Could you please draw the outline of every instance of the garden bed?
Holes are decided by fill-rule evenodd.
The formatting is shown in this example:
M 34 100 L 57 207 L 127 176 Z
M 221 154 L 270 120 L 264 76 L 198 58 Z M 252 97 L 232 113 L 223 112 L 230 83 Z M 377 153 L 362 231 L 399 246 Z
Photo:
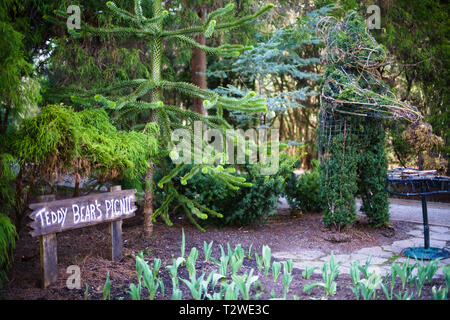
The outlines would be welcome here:
M 264 290 L 252 287 L 252 294 L 260 293 L 259 299 L 271 299 L 273 292 L 278 299 L 283 296 L 283 286 L 281 285 L 282 271 L 276 284 L 271 274 L 266 278 L 263 271 L 259 272 L 254 258 L 248 259 L 247 254 L 249 247 L 260 254 L 263 245 L 268 245 L 273 252 L 286 251 L 293 248 L 315 249 L 336 254 L 346 254 L 365 247 L 386 245 L 398 240 L 406 239 L 414 224 L 405 222 L 391 222 L 390 228 L 371 229 L 363 219 L 359 221 L 349 230 L 339 234 L 325 227 L 319 214 L 290 215 L 288 211 L 280 210 L 277 215 L 271 217 L 269 221 L 261 226 L 214 228 L 210 226 L 205 233 L 197 229 L 184 219 L 176 219 L 172 228 L 161 222 L 155 222 L 153 236 L 149 239 L 144 239 L 141 235 L 142 217 L 139 215 L 124 222 L 123 230 L 124 246 L 124 256 L 121 261 L 113 262 L 106 259 L 108 241 L 107 224 L 69 231 L 58 234 L 58 258 L 59 274 L 58 281 L 46 289 L 39 289 L 40 270 L 39 249 L 39 238 L 31 238 L 23 229 L 15 251 L 13 265 L 8 274 L 10 280 L 0 291 L 0 299 L 85 299 L 85 284 L 88 283 L 87 299 L 103 299 L 102 291 L 108 271 L 112 282 L 111 289 L 111 299 L 131 299 L 126 292 L 132 282 L 136 284 L 136 254 L 144 249 L 144 258 L 151 263 L 154 258 L 160 258 L 162 263 L 158 276 L 162 279 L 165 289 L 164 297 L 158 290 L 155 299 L 170 299 L 172 291 L 171 279 L 164 265 L 172 265 L 173 258 L 179 257 L 182 240 L 182 228 L 184 229 L 186 241 L 186 257 L 194 246 L 200 252 L 195 266 L 199 274 L 203 271 L 207 273 L 219 267 L 212 261 L 204 262 L 203 243 L 213 241 L 212 257 L 220 259 L 219 243 L 226 249 L 228 243 L 233 248 L 240 243 L 246 254 L 240 273 L 254 269 Z M 320 274 L 313 274 L 308 281 L 303 278 L 300 270 L 294 268 L 292 272 L 293 277 L 287 298 L 292 300 L 295 295 L 301 299 L 320 298 L 325 295 L 322 287 L 315 287 L 309 295 L 303 291 L 304 285 L 323 280 Z M 337 279 L 337 294 L 327 298 L 345 300 L 356 298 L 348 287 L 352 284 L 351 279 L 347 274 L 341 274 Z M 82 289 L 68 289 L 65 284 L 68 277 L 66 267 L 74 264 L 80 266 Z M 444 279 L 435 277 L 432 283 L 425 284 L 421 299 L 432 299 L 431 286 L 445 286 Z M 178 274 L 180 278 L 188 279 L 188 272 L 185 267 L 179 267 Z M 189 291 L 185 285 L 180 283 L 184 299 L 192 299 Z M 379 289 L 378 294 L 384 300 L 384 294 Z

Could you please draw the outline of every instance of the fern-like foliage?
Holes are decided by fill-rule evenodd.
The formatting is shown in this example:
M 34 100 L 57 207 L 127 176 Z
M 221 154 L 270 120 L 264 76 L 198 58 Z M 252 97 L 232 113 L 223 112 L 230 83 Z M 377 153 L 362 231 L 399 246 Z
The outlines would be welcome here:
M 93 175 L 100 181 L 108 181 L 117 177 L 124 176 L 134 178 L 144 173 L 148 167 L 148 159 L 158 152 L 157 140 L 152 136 L 159 130 L 155 124 L 147 124 L 145 132 L 127 131 L 118 130 L 112 125 L 106 112 L 102 109 L 88 109 L 78 112 L 62 105 L 47 105 L 38 116 L 24 120 L 15 135 L 12 147 L 14 154 L 22 165 L 34 166 L 39 172 L 41 177 L 49 181 L 56 179 L 59 175 L 68 173 L 84 177 Z
M 3 281 L 7 280 L 6 271 L 11 263 L 11 258 L 13 250 L 14 249 L 17 235 L 15 226 L 11 222 L 8 216 L 14 204 L 15 199 L 14 196 L 15 193 L 11 182 L 15 179 L 16 175 L 15 171 L 13 169 L 14 159 L 10 154 L 4 153 L 0 155 L 0 191 L 1 195 L 0 202 L 0 288 Z
M 0 213 L 0 287 L 5 279 L 7 281 L 6 269 L 10 266 L 11 262 L 11 258 L 12 252 L 15 246 L 16 236 L 17 238 L 16 230 L 14 226 L 6 215 Z

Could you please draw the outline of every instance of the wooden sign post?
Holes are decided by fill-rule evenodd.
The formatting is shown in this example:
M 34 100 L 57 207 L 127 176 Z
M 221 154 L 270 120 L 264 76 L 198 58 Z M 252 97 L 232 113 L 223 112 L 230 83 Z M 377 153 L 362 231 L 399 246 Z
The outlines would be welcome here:
M 42 285 L 45 288 L 57 279 L 57 248 L 56 233 L 68 230 L 90 226 L 102 223 L 109 222 L 110 226 L 111 248 L 109 256 L 112 260 L 119 260 L 122 256 L 122 220 L 134 216 L 137 209 L 135 205 L 136 198 L 135 194 L 137 190 L 120 190 L 120 185 L 109 189 L 113 192 L 96 194 L 75 198 L 53 201 L 55 198 L 41 198 L 39 203 L 30 204 L 29 207 L 33 210 L 29 216 L 33 221 L 28 225 L 33 229 L 30 233 L 33 237 L 40 236 L 41 271 Z
M 122 243 L 123 245 L 122 236 L 122 220 L 117 220 L 119 221 L 112 221 L 109 226 L 110 242 L 111 246 L 110 247 L 110 251 L 109 258 L 114 261 L 120 260 L 122 257 L 122 247 L 123 249 Z M 109 188 L 110 193 L 111 192 L 119 191 L 121 190 L 121 186 L 113 186 Z
M 56 281 L 58 273 L 57 264 L 57 240 L 56 233 L 49 233 L 51 234 L 41 235 L 40 238 L 40 246 L 41 284 L 44 289 L 51 283 Z M 49 202 L 55 200 L 55 194 L 49 195 L 39 196 L 38 199 L 39 202 Z

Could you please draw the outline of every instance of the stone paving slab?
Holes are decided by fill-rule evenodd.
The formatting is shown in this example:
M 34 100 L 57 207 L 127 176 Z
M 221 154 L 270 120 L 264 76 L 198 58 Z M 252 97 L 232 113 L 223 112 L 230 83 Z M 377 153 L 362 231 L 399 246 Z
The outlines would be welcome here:
M 339 269 L 341 274 L 348 274 L 350 269 L 350 262 L 355 259 L 363 266 L 370 257 L 371 257 L 369 271 L 375 271 L 383 275 L 390 270 L 391 263 L 396 262 L 403 262 L 409 260 L 401 252 L 408 247 L 415 247 L 424 245 L 422 232 L 417 228 L 413 230 L 409 233 L 411 237 L 407 239 L 395 241 L 389 245 L 368 247 L 360 249 L 350 254 L 333 254 L 334 261 L 341 263 Z M 324 263 L 330 260 L 331 255 L 319 250 L 306 249 L 295 251 L 272 252 L 272 254 L 275 258 L 284 260 L 293 259 L 293 267 L 303 270 L 306 268 L 319 267 L 313 272 L 319 274 Z M 447 243 L 450 239 L 446 237 L 450 235 L 450 228 L 444 227 L 440 227 L 434 230 L 437 236 L 430 239 L 430 245 L 436 247 L 446 247 Z M 439 266 L 450 265 L 450 258 L 439 261 Z M 435 274 L 442 275 L 442 271 L 440 270 Z M 413 259 L 409 259 L 413 264 Z
M 395 241 L 389 245 L 368 247 L 360 249 L 350 254 L 346 254 L 334 253 L 335 262 L 341 262 L 339 269 L 341 274 L 348 274 L 350 269 L 350 261 L 357 260 L 363 265 L 371 256 L 371 263 L 368 271 L 376 271 L 383 275 L 390 270 L 391 263 L 396 262 L 403 262 L 409 260 L 401 252 L 408 247 L 415 247 L 424 246 L 424 240 L 422 218 L 422 211 L 421 201 L 394 199 L 390 199 L 390 204 L 391 220 L 398 220 L 418 223 L 408 233 L 410 237 L 407 239 Z M 430 228 L 430 246 L 450 249 L 450 204 L 446 203 L 438 203 L 428 202 L 428 212 Z M 321 268 L 325 262 L 330 260 L 331 254 L 319 250 L 305 249 L 301 250 L 297 249 L 293 249 L 293 251 L 273 252 L 272 255 L 276 258 L 284 260 L 293 259 L 293 267 L 304 270 L 305 268 L 319 267 L 313 272 L 320 275 Z M 450 265 L 450 257 L 439 262 L 439 266 Z M 280 208 L 289 209 L 285 199 L 280 199 Z M 440 268 L 436 274 L 442 276 L 442 271 Z M 361 201 L 357 200 L 357 208 L 359 209 Z M 409 259 L 413 263 L 414 259 Z
M 449 229 L 448 227 L 436 226 L 430 226 L 430 232 L 435 233 L 444 233 L 449 234 Z M 450 214 L 450 210 L 448 213 Z
M 397 221 L 405 221 L 414 222 L 419 224 L 423 224 L 422 210 L 422 206 L 421 202 L 422 201 L 390 198 L 389 200 L 390 204 L 390 219 Z M 444 203 L 427 201 L 427 205 L 428 217 L 430 226 L 437 226 L 450 227 L 450 203 Z M 281 197 L 279 201 L 278 209 L 288 209 L 290 208 L 285 198 Z M 361 206 L 361 200 L 356 198 L 356 203 L 358 214 L 364 216 L 359 210 Z
M 351 255 L 350 256 L 350 260 L 355 260 L 359 261 L 360 264 L 363 265 L 370 259 L 370 265 L 382 265 L 388 262 L 388 260 L 389 259 L 375 256 L 370 256 L 359 254 L 353 254 Z
M 364 255 L 368 256 L 372 256 L 384 258 L 391 258 L 392 256 L 392 252 L 386 251 L 381 248 L 383 247 L 366 247 L 356 251 L 356 254 Z
M 444 242 L 450 241 L 450 234 L 446 233 L 436 233 L 430 232 L 430 239 L 433 240 L 437 240 L 446 241 Z
M 318 268 L 313 271 L 314 274 L 321 274 L 321 267 L 323 266 L 323 262 L 321 261 L 302 261 L 296 262 L 298 261 L 293 261 L 293 268 L 301 269 L 302 270 L 306 269 L 306 267 L 311 268 L 317 267 Z

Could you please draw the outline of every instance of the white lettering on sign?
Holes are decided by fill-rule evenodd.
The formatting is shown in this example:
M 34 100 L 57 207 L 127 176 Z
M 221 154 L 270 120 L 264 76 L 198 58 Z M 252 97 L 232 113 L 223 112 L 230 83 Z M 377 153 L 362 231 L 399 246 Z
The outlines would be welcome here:
M 116 198 L 102 201 L 96 200 L 92 203 L 84 204 L 78 204 L 76 203 L 72 204 L 70 208 L 64 207 L 59 208 L 55 211 L 51 211 L 46 208 L 43 208 L 36 213 L 35 219 L 39 220 L 41 227 L 47 227 L 58 224 L 63 227 L 67 217 L 72 218 L 74 225 L 82 223 L 86 223 L 100 221 L 105 218 L 108 219 L 113 219 L 128 215 L 133 212 L 133 196 L 126 196 L 128 197 Z M 71 212 L 67 211 L 71 208 Z
M 57 224 L 61 224 L 59 225 L 64 226 L 64 223 L 66 218 L 67 212 L 67 208 L 61 208 L 56 211 L 58 212 L 50 211 L 46 210 L 46 208 L 41 208 L 36 215 L 36 219 L 38 217 L 40 218 L 41 226 L 43 227 L 52 225 Z
M 113 218 L 118 217 L 132 213 L 132 198 L 130 195 L 129 197 L 118 199 L 105 200 L 105 214 L 108 219 L 108 217 Z

